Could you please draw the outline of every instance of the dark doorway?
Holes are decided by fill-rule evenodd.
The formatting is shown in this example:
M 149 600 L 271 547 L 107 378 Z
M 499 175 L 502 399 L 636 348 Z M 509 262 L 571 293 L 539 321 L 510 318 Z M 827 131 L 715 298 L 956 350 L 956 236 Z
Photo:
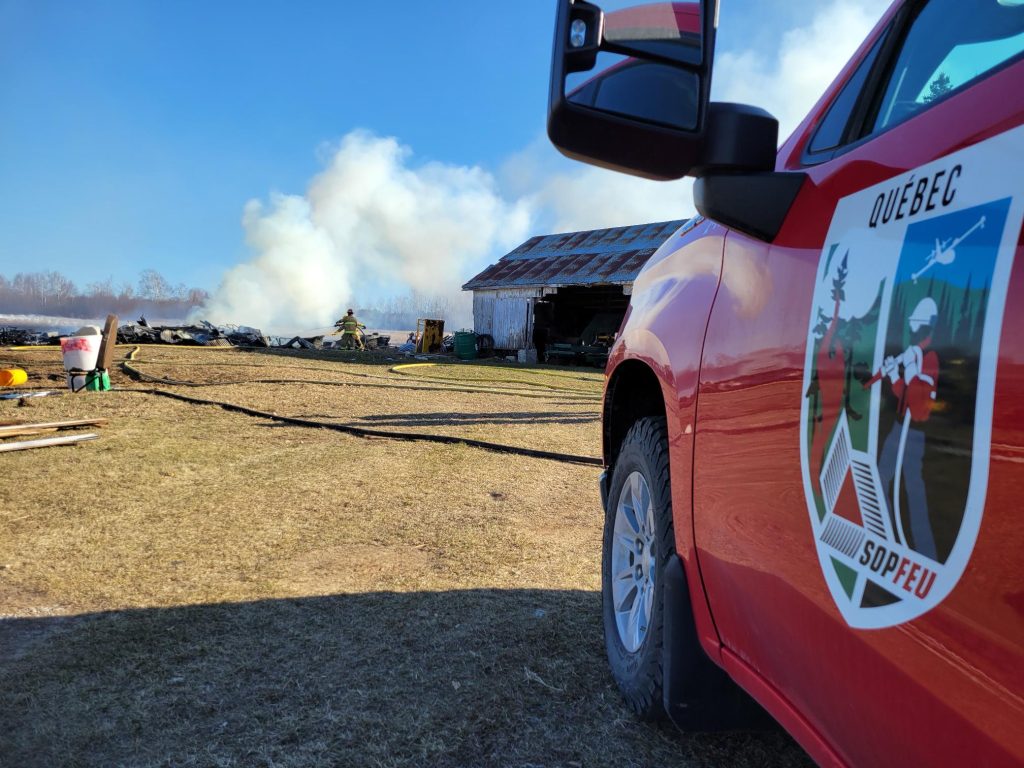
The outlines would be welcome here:
M 621 285 L 573 286 L 559 288 L 556 293 L 534 303 L 534 344 L 541 353 L 539 342 L 542 338 L 549 363 L 582 363 L 602 366 L 607 358 L 607 353 L 621 324 L 629 302 L 629 296 L 624 294 Z M 542 331 L 537 333 L 538 324 Z

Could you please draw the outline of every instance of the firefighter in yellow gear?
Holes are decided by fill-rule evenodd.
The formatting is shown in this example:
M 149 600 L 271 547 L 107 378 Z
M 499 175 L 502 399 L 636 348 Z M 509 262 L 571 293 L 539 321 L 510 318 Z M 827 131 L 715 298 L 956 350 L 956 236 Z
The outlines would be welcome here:
M 350 308 L 345 316 L 334 325 L 342 330 L 341 348 L 346 349 L 365 349 L 359 331 L 361 329 L 365 329 L 366 326 L 360 323 L 354 314 L 354 311 Z

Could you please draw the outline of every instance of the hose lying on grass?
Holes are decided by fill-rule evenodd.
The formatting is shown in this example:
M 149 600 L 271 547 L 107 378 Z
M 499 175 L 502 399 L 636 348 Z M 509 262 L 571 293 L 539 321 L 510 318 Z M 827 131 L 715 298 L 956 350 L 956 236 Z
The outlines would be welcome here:
M 405 390 L 451 392 L 474 394 L 503 394 L 529 399 L 550 399 L 554 395 L 584 402 L 600 402 L 599 394 L 589 394 L 573 388 L 563 388 L 536 382 L 522 382 L 530 386 L 544 387 L 545 392 L 524 392 L 520 387 L 503 387 L 495 386 L 475 387 L 452 381 L 443 377 L 416 377 L 438 383 L 431 385 L 390 384 L 386 385 L 322 380 L 278 379 L 246 379 L 212 382 L 200 382 L 153 376 L 143 372 L 129 362 L 137 364 L 145 362 L 131 356 L 140 348 L 136 347 L 129 355 L 128 361 L 122 362 L 122 369 L 135 380 L 174 386 L 195 387 L 207 387 L 249 384 L 308 384 L 334 386 L 401 389 Z M 390 381 L 394 380 L 384 376 L 346 371 L 333 372 L 345 376 Z M 248 367 L 269 367 L 256 364 L 226 363 L 222 365 L 232 365 Z M 397 374 L 404 373 L 398 369 L 406 366 L 397 366 L 389 370 Z M 221 363 L 191 364 L 221 367 Z M 318 368 L 297 368 L 302 370 L 325 371 Z M 479 379 L 479 381 L 503 381 L 495 379 Z
M 200 398 L 160 389 L 130 389 L 118 388 L 117 391 L 144 393 L 168 398 L 196 405 L 216 406 L 229 411 L 299 427 L 325 429 L 366 438 L 378 438 L 452 445 L 460 444 L 506 454 L 518 455 L 567 463 L 603 467 L 603 460 L 596 458 L 513 446 L 470 438 L 424 433 L 403 432 L 370 429 L 359 427 L 285 416 L 263 411 L 232 403 Z M 154 378 L 140 372 L 129 363 L 140 350 L 137 346 L 120 365 L 124 373 L 134 380 L 141 381 Z M 165 380 L 161 383 L 180 385 L 190 383 Z M 333 382 L 309 382 L 320 384 Z
M 423 375 L 418 372 L 410 373 L 412 369 L 435 367 L 442 367 L 439 363 L 427 362 L 429 363 L 408 363 L 392 366 L 388 370 L 393 373 L 401 375 L 436 381 L 450 381 L 445 377 Z M 477 378 L 475 381 L 503 383 L 510 383 L 542 388 L 563 392 L 578 392 L 578 390 L 526 379 L 494 378 Z M 519 372 L 526 374 L 533 374 L 578 381 L 588 381 L 585 377 L 528 369 L 523 369 Z

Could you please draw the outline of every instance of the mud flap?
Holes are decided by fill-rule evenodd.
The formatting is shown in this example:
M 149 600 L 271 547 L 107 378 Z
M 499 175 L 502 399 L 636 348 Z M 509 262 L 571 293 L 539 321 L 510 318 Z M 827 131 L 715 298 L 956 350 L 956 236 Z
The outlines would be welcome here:
M 663 659 L 663 702 L 665 711 L 674 724 L 683 731 L 759 730 L 778 728 L 774 720 L 721 669 L 708 658 L 699 644 L 686 577 L 680 557 L 672 557 L 662 570 L 664 590 Z

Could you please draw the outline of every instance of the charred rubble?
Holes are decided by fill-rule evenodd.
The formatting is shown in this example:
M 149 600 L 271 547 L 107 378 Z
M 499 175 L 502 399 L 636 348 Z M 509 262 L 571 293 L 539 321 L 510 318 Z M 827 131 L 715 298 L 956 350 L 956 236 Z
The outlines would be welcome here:
M 119 326 L 118 331 L 118 343 L 171 344 L 194 346 L 244 346 L 267 347 L 274 346 L 269 338 L 258 329 L 245 326 L 216 326 L 206 321 L 195 324 L 176 326 L 151 326 L 143 316 L 138 321 Z
M 192 346 L 251 347 L 299 349 L 318 349 L 336 347 L 340 344 L 340 337 L 325 339 L 324 335 L 284 337 L 268 336 L 259 329 L 247 326 L 227 325 L 216 326 L 207 321 L 184 325 L 151 325 L 144 316 L 135 321 L 120 325 L 117 332 L 117 342 L 121 344 L 162 344 Z M 43 332 L 15 327 L 3 326 L 0 330 L 0 346 L 27 346 L 58 345 L 63 337 L 67 335 L 51 331 Z M 364 335 L 363 342 L 366 349 L 386 349 L 390 343 L 390 336 L 375 333 Z

